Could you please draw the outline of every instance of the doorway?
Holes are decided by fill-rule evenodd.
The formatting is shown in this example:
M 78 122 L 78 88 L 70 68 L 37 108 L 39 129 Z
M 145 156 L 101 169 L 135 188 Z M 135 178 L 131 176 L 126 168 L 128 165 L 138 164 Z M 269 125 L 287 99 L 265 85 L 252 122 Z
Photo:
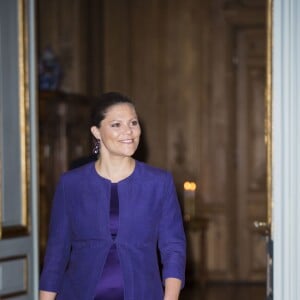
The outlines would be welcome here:
M 178 0 L 126 1 L 119 3 L 112 1 L 79 1 L 75 6 L 66 1 L 52 1 L 48 7 L 48 1 L 40 0 L 40 31 L 39 40 L 41 47 L 50 43 L 62 63 L 66 76 L 61 85 L 61 89 L 79 94 L 95 96 L 102 91 L 117 90 L 128 94 L 134 98 L 147 134 L 148 163 L 167 169 L 173 173 L 181 203 L 184 210 L 183 183 L 188 180 L 196 181 L 195 208 L 197 217 L 207 219 L 208 223 L 204 248 L 207 254 L 205 276 L 206 282 L 239 282 L 266 283 L 266 261 L 265 238 L 256 231 L 252 223 L 257 220 L 267 221 L 266 147 L 264 141 L 265 102 L 264 95 L 266 68 L 266 1 L 228 0 L 196 0 L 182 1 Z M 199 273 L 193 269 L 200 264 L 199 232 L 187 233 L 190 241 L 188 266 L 191 273 L 187 278 L 197 282 Z M 70 26 L 75 15 L 80 29 Z M 61 13 L 68 8 L 71 14 Z M 100 49 L 96 54 L 93 49 Z

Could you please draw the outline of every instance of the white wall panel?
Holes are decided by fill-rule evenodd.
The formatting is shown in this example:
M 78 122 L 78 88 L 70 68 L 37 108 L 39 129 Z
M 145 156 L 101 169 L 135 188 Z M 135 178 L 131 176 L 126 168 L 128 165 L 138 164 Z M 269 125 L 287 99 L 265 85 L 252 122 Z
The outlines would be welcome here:
M 299 92 L 300 82 L 299 72 L 300 68 L 300 4 L 298 0 L 274 0 L 273 49 L 273 206 L 274 268 L 274 300 L 300 300 L 300 232 L 299 228 L 300 206 L 300 118 L 300 96 Z

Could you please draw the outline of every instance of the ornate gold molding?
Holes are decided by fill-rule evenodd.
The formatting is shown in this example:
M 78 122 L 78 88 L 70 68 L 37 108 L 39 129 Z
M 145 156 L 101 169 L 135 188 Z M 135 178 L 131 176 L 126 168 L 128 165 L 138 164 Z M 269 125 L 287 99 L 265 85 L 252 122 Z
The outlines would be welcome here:
M 29 158 L 28 154 L 29 138 L 29 106 L 28 73 L 28 34 L 27 36 L 28 29 L 27 27 L 28 23 L 26 18 L 25 9 L 25 0 L 19 0 L 18 14 L 19 40 L 19 75 L 20 79 L 19 86 L 20 87 L 19 94 L 20 120 L 20 128 L 21 136 L 20 134 L 21 170 L 21 182 L 22 204 L 22 224 L 26 226 L 28 223 L 28 198 L 29 176 Z
M 273 207 L 272 190 L 272 56 L 273 42 L 272 38 L 273 28 L 273 0 L 267 0 L 267 52 L 266 59 L 267 57 L 266 66 L 266 82 L 265 103 L 266 107 L 265 120 L 265 139 L 267 151 L 267 221 L 270 227 L 272 222 L 272 211 Z
M 29 203 L 30 171 L 30 164 L 29 147 L 30 141 L 29 126 L 29 103 L 28 68 L 28 21 L 26 12 L 27 4 L 27 0 L 17 0 L 17 17 L 18 39 L 18 72 L 19 94 L 19 125 L 20 171 L 20 204 L 21 216 L 18 224 L 14 224 L 10 226 L 3 226 L 2 221 L 3 215 L 2 206 L 3 204 L 0 205 L 0 239 L 4 238 L 22 236 L 28 234 L 29 228 L 29 222 L 28 218 L 29 214 Z M 3 174 L 3 168 L 0 173 Z M 0 199 L 0 200 L 4 201 L 4 199 Z

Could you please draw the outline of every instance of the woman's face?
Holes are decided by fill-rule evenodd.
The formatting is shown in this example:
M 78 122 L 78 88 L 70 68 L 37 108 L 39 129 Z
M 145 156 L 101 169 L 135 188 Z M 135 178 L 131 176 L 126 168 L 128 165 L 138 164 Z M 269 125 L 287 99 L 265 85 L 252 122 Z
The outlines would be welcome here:
M 93 134 L 96 138 L 101 140 L 101 148 L 100 150 L 101 156 L 107 155 L 126 157 L 132 156 L 138 147 L 141 131 L 136 112 L 134 108 L 131 104 L 122 103 L 111 106 L 107 111 L 105 117 L 101 122 L 99 128 L 95 126 L 92 127 L 91 130 Z

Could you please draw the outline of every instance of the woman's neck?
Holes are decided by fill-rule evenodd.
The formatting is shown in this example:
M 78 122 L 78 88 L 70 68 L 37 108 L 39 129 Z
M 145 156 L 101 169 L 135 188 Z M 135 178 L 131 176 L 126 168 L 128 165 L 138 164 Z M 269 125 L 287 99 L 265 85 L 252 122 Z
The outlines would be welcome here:
M 129 157 L 124 158 L 120 159 L 115 159 L 105 160 L 100 157 L 97 161 L 96 164 L 96 169 L 99 174 L 103 177 L 111 181 L 112 182 L 117 182 L 122 180 L 126 178 L 131 175 L 134 170 L 135 166 L 135 161 L 133 158 Z

